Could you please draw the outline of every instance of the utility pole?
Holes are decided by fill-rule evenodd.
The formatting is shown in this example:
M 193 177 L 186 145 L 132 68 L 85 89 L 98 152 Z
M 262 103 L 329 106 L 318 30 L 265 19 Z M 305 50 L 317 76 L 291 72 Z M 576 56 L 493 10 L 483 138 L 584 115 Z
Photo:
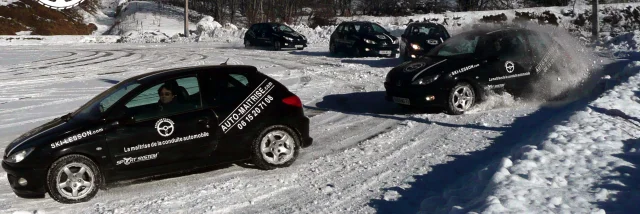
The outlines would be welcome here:
M 597 41 L 599 37 L 598 33 L 599 29 L 598 28 L 599 24 L 598 17 L 598 0 L 593 0 L 592 7 L 593 14 L 592 17 L 593 17 L 592 24 L 592 41 L 595 42 Z
M 189 23 L 188 16 L 188 0 L 185 0 L 185 10 L 184 27 L 184 33 L 185 37 L 189 37 L 189 32 L 188 28 L 189 30 L 188 21 Z M 594 0 L 596 1 L 598 0 Z

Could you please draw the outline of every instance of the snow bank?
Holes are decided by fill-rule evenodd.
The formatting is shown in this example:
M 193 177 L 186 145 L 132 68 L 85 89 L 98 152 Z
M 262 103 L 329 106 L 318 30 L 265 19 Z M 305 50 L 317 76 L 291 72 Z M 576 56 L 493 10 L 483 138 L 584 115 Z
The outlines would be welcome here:
M 224 25 L 224 27 L 210 16 L 204 16 L 197 24 L 196 31 L 196 35 L 195 41 L 220 41 L 229 42 L 238 40 L 242 38 L 247 29 L 238 29 L 238 27 L 232 24 L 228 23 Z
M 18 2 L 21 0 L 0 0 L 0 6 L 7 6 L 12 4 L 16 2 Z
M 136 31 L 131 31 L 123 35 L 121 40 L 117 41 L 119 42 L 126 43 L 166 43 L 171 42 L 172 39 L 166 34 L 162 32 L 158 31 L 151 32 L 147 31 L 141 33 Z
M 623 183 L 635 174 L 628 174 L 625 168 L 636 168 L 625 159 L 620 158 L 621 154 L 637 156 L 640 148 L 640 108 L 638 95 L 640 80 L 640 62 L 633 62 L 614 78 L 608 81 L 618 81 L 623 77 L 630 75 L 629 81 L 613 88 L 581 110 L 572 114 L 567 121 L 553 127 L 549 133 L 542 133 L 540 143 L 523 146 L 497 162 L 461 180 L 458 185 L 448 190 L 441 196 L 433 196 L 424 200 L 421 205 L 421 212 L 439 213 L 455 211 L 457 213 L 473 212 L 478 213 L 605 213 L 601 204 L 613 204 L 607 207 L 623 212 L 636 213 L 624 206 L 634 206 L 638 198 L 628 196 L 638 195 L 636 188 Z
M 618 52 L 639 51 L 638 46 L 640 39 L 640 31 L 635 30 L 632 32 L 624 33 L 624 34 L 614 37 L 609 36 L 605 37 L 604 46 L 611 50 L 616 51 L 614 52 Z

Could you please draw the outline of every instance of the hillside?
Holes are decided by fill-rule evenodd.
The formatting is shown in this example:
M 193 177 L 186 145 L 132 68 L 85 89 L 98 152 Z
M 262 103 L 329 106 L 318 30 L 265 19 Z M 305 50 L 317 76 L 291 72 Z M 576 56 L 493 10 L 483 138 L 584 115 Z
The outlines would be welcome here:
M 3 0 L 0 3 L 0 19 L 0 35 L 67 35 L 87 35 L 98 29 L 95 24 L 85 24 L 84 19 L 78 10 L 91 11 L 95 11 L 94 0 L 87 0 L 82 3 L 79 9 L 64 10 L 60 11 L 48 8 L 32 0 Z

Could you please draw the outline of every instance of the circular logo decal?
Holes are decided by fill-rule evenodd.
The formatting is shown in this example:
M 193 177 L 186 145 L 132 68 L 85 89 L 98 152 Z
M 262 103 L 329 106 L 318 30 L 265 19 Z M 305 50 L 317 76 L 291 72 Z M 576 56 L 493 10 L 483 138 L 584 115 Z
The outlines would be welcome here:
M 174 122 L 171 120 L 166 118 L 162 118 L 156 122 L 155 127 L 157 131 L 161 136 L 166 137 L 170 136 L 174 131 Z
M 404 72 L 412 72 L 425 66 L 426 64 L 423 62 L 419 62 L 410 64 L 406 67 L 405 66 Z
M 433 39 L 429 39 L 428 41 L 427 39 L 427 43 L 431 45 L 437 45 L 438 43 L 438 41 Z
M 68 9 L 76 6 L 85 0 L 37 0 L 39 3 L 47 7 L 58 10 Z
M 513 62 L 509 61 L 508 60 L 505 64 L 506 71 L 509 73 L 512 73 L 514 71 L 515 67 Z

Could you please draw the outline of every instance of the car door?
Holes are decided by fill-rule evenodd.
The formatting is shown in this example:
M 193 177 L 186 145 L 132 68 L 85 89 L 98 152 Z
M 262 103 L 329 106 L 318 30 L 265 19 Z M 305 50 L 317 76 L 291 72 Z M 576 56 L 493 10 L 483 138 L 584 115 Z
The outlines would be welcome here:
M 259 106 L 257 101 L 263 99 L 264 95 L 268 89 L 267 85 L 274 85 L 265 82 L 265 80 L 258 80 L 248 73 L 236 71 L 228 71 L 226 72 L 211 72 L 203 73 L 202 85 L 206 85 L 205 90 L 208 95 L 204 97 L 204 104 L 216 110 L 220 119 L 217 125 L 221 136 L 221 142 L 219 146 L 220 151 L 224 151 L 228 155 L 235 155 L 247 150 L 250 143 L 254 136 L 250 134 L 255 132 L 257 122 L 254 119 L 254 115 L 250 115 L 251 110 Z
M 335 46 L 337 47 L 341 47 L 343 44 L 343 38 L 342 34 L 344 33 L 344 28 L 345 24 L 340 24 L 336 29 L 334 33 L 332 34 L 332 38 L 331 38 L 333 41 Z
M 153 83 L 136 91 L 134 95 L 130 96 L 123 102 L 119 102 L 113 113 L 115 120 L 111 123 L 114 127 L 106 134 L 106 141 L 114 168 L 118 171 L 123 171 L 162 166 L 208 156 L 217 145 L 215 128 L 218 121 L 213 110 L 207 108 L 203 108 L 200 95 L 200 87 L 196 76 L 186 76 Z M 159 101 L 159 95 L 173 96 L 173 105 L 166 105 L 160 108 Z
M 499 37 L 494 40 L 493 45 L 494 50 L 497 52 L 497 59 L 493 64 L 494 70 L 496 73 L 490 80 L 490 82 L 497 82 L 505 84 L 505 88 L 510 89 L 520 88 L 520 83 L 528 80 L 532 63 L 530 55 L 527 51 L 527 43 L 525 42 L 524 35 L 516 31 L 506 31 L 504 32 L 499 32 Z
M 258 44 L 257 38 L 257 34 L 259 31 L 259 24 L 253 24 L 249 29 L 245 35 L 247 40 L 250 41 L 251 44 Z

